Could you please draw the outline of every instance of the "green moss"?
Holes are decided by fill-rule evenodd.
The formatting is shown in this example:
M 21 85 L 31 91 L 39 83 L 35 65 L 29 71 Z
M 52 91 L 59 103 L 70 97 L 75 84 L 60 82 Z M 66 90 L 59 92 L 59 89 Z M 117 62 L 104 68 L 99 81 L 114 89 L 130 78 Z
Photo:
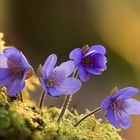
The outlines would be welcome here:
M 74 109 L 73 113 L 72 113 L 68 111 L 67 112 L 62 121 L 59 125 L 58 125 L 56 121 L 59 113 L 60 111 L 59 109 L 55 107 L 49 108 L 46 107 L 42 109 L 36 108 L 38 107 L 32 106 L 27 100 L 22 103 L 16 99 L 16 100 L 11 99 L 11 98 L 6 96 L 6 92 L 3 88 L 0 91 L 0 140 L 16 140 L 14 139 L 23 140 L 121 140 L 121 137 L 117 134 L 118 130 L 114 128 L 108 123 L 103 123 L 99 120 L 98 120 L 93 116 L 89 117 L 78 126 L 73 128 L 73 124 L 78 120 L 84 115 L 79 115 Z

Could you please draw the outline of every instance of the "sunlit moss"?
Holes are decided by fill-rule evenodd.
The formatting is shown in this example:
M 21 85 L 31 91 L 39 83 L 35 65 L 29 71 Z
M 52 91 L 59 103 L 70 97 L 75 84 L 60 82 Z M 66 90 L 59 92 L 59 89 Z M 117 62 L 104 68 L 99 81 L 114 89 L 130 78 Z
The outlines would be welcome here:
M 116 129 L 112 127 L 109 123 L 103 123 L 99 120 L 98 120 L 93 116 L 89 117 L 78 126 L 73 128 L 73 124 L 78 120 L 84 115 L 78 115 L 77 111 L 72 111 L 76 113 L 72 113 L 68 111 L 67 112 L 61 123 L 58 125 L 56 121 L 60 110 L 58 108 L 54 107 L 49 108 L 45 107 L 42 109 L 40 109 L 25 101 L 22 103 L 15 98 L 15 99 L 6 96 L 6 89 L 1 88 L 0 91 L 0 140 L 13 140 L 17 139 L 28 140 L 121 140 L 121 138 L 118 134 Z

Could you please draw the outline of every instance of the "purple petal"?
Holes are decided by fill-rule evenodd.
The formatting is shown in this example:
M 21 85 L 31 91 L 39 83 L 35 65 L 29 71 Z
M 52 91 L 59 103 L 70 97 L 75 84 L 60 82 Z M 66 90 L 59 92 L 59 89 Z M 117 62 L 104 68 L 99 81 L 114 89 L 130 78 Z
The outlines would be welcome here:
M 91 67 L 99 69 L 99 70 L 102 69 L 106 70 L 107 69 L 106 64 L 106 57 L 104 55 L 97 53 L 91 56 L 92 58 L 92 63 Z
M 78 68 L 78 73 L 80 78 L 83 82 L 87 82 L 85 81 L 89 80 L 89 73 L 87 72 L 82 64 L 80 64 Z
M 93 58 L 92 59 L 91 65 L 90 65 L 86 67 L 85 66 L 86 71 L 95 75 L 101 75 L 103 71 L 107 69 L 106 64 L 106 57 L 104 55 L 100 54 L 95 54 L 89 57 Z
M 49 88 L 48 91 L 51 95 L 52 96 L 58 96 L 62 94 L 64 94 L 64 92 L 56 90 L 55 88 Z
M 45 64 L 43 66 L 43 74 L 45 74 L 45 76 L 48 76 L 50 71 L 52 71 L 53 70 L 55 65 L 56 65 L 57 60 L 57 56 L 55 54 L 51 54 L 47 59 L 45 62 Z
M 110 123 L 116 128 L 118 128 L 118 123 L 117 125 L 116 118 L 114 112 L 115 111 L 111 109 L 107 109 L 109 110 L 107 111 L 106 116 Z
M 60 71 L 63 71 L 63 75 L 65 75 L 65 79 L 67 77 L 71 74 L 72 74 L 72 73 L 74 70 L 75 69 L 75 65 L 73 61 L 71 60 L 72 61 L 68 61 L 63 63 L 59 66 L 54 69 L 55 71 L 56 69 L 56 73 Z
M 14 48 L 10 47 L 12 48 L 7 48 L 3 49 L 3 53 L 5 57 L 7 57 L 10 61 L 15 62 L 19 60 L 20 60 L 21 53 L 20 52 L 18 49 Z
M 129 98 L 134 95 L 138 93 L 139 91 L 137 88 L 129 87 L 125 88 L 124 88 L 120 90 L 115 94 L 111 97 L 114 99 L 118 98 L 117 99 L 117 100 L 121 99 L 125 99 Z
M 21 51 L 21 57 L 20 58 L 22 67 L 23 67 L 25 71 L 28 70 L 32 69 L 31 65 L 30 65 L 25 57 Z
M 21 51 L 21 59 L 20 57 L 21 65 L 24 72 L 25 70 L 26 74 L 25 80 L 30 78 L 32 76 L 34 71 L 33 70 L 32 66 L 30 65 L 25 57 Z
M 46 94 L 48 93 L 48 89 L 46 83 L 46 79 L 44 78 L 45 79 L 42 78 L 41 80 L 42 86 Z
M 25 73 L 23 77 L 21 78 L 23 79 L 15 78 L 14 78 L 10 84 L 5 87 L 7 87 L 7 91 L 9 95 L 13 95 L 18 93 L 22 91 L 21 90 L 25 87 L 25 83 L 24 78 L 25 80 Z
M 0 76 L 0 86 L 6 86 L 11 84 L 14 78 L 14 75 L 11 75 L 7 70 L 3 72 L 3 75 Z M 2 73 L 2 71 L 0 72 Z
M 56 77 L 55 78 L 58 82 L 65 79 L 66 78 L 65 71 L 64 69 L 57 69 L 57 66 L 50 74 L 50 76 Z M 45 78 L 46 78 L 46 77 L 45 76 Z
M 82 55 L 83 57 L 82 49 L 81 48 L 77 48 L 73 50 L 72 50 L 69 57 L 70 59 L 74 60 L 74 61 L 76 65 L 77 66 L 81 61 Z
M 124 110 L 129 114 L 140 114 L 140 102 L 134 99 L 130 98 L 129 98 L 125 100 L 124 103 Z
M 95 45 L 91 46 L 88 50 L 88 52 L 93 51 L 97 52 L 95 53 L 100 53 L 104 55 L 106 52 L 106 50 L 103 46 L 99 45 Z
M 82 84 L 81 84 L 80 80 L 79 80 L 75 78 L 71 77 L 72 78 L 68 78 L 64 80 L 59 82 L 54 86 L 56 90 L 57 90 L 65 94 L 70 95 L 74 94 L 76 92 L 80 89 Z
M 94 50 L 90 50 L 92 51 L 88 51 L 82 58 L 86 58 L 87 57 L 95 54 L 97 52 Z
M 105 112 L 109 109 L 112 102 L 110 96 L 106 97 L 102 102 L 101 105 L 103 112 Z
M 129 128 L 131 124 L 131 120 L 130 119 L 129 114 L 123 111 L 119 112 L 118 111 L 116 115 L 117 117 L 117 121 L 118 121 L 120 126 L 124 129 L 125 129 Z
M 10 76 L 11 75 L 11 71 L 9 69 L 5 68 L 0 68 L 0 83 L 1 81 L 2 80 Z
M 19 82 L 21 81 L 16 80 L 18 81 L 14 81 L 14 83 L 13 83 L 8 87 L 7 88 L 8 95 L 14 95 L 22 91 L 22 90 L 25 86 L 25 82 L 21 83 Z
M 0 54 L 0 68 L 8 68 L 8 62 L 7 64 L 8 60 L 3 54 Z
M 85 67 L 85 70 L 89 73 L 96 75 L 101 75 L 102 73 L 102 71 L 98 69 L 89 67 Z

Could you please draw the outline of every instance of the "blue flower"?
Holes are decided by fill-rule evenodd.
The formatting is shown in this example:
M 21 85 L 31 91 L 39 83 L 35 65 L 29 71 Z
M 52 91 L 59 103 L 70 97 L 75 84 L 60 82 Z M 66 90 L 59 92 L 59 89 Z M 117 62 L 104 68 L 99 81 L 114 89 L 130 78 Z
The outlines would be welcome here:
M 82 48 L 77 48 L 73 50 L 72 51 L 70 54 L 70 59 L 74 60 L 75 63 L 78 68 L 78 70 L 79 76 L 82 81 L 87 81 L 89 79 L 89 75 L 90 73 L 96 75 L 101 75 L 103 71 L 105 71 L 107 68 L 106 63 L 106 59 L 105 55 L 106 51 L 104 47 L 100 45 L 94 45 L 89 48 L 90 47 L 85 47 L 81 49 Z
M 9 95 L 13 95 L 19 93 L 25 86 L 25 80 L 29 78 L 33 73 L 33 69 L 32 68 L 29 64 L 24 56 L 21 51 L 20 51 L 15 48 L 7 48 L 3 49 L 2 53 L 0 53 L 0 86 L 5 86 Z
M 105 98 L 101 104 L 102 111 L 103 110 L 106 114 L 106 116 L 109 121 L 114 127 L 118 128 L 119 126 L 125 129 L 129 128 L 131 124 L 130 116 L 128 115 L 133 114 L 140 114 L 140 102 L 130 97 L 138 93 L 140 91 L 137 88 L 129 87 L 126 88 L 124 88 L 118 91 L 114 94 Z
M 71 77 L 67 77 L 72 74 L 75 68 L 75 65 L 73 61 L 68 61 L 63 63 L 59 66 L 55 67 L 57 61 L 57 57 L 54 53 L 47 58 L 47 59 L 44 65 L 43 66 L 42 71 L 42 75 L 41 80 L 43 88 L 44 89 L 46 93 L 50 94 L 52 96 L 57 96 L 63 94 L 71 95 L 78 91 L 79 90 L 81 86 L 81 82 L 77 78 Z

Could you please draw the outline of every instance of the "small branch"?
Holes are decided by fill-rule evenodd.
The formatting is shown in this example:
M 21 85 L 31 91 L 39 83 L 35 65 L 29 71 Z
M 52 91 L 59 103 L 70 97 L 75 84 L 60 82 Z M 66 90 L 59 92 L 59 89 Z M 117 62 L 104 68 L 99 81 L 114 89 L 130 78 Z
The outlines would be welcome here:
M 62 108 L 57 120 L 57 121 L 59 124 L 64 115 L 68 107 L 72 97 L 72 95 L 68 95 L 64 98 L 66 99 L 64 100 Z M 73 77 L 78 77 L 77 69 L 76 68 L 73 74 Z
M 19 98 L 22 103 L 23 101 L 23 99 L 22 92 L 19 93 Z
M 86 115 L 75 124 L 74 127 L 78 126 L 80 123 L 90 116 L 100 111 L 101 111 L 101 107 L 98 108 L 94 110 L 88 114 Z
M 38 107 L 41 108 L 42 108 L 42 107 L 44 103 L 45 95 L 45 91 L 43 91 L 40 98 Z

